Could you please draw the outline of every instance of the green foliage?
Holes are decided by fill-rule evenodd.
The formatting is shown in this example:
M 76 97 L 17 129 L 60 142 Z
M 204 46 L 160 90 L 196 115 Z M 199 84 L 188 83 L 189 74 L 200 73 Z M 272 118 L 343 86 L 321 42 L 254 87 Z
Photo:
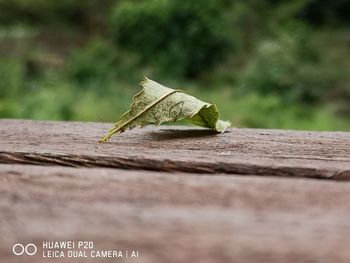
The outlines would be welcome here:
M 83 48 L 72 54 L 67 71 L 70 77 L 81 85 L 86 87 L 91 81 L 97 82 L 100 84 L 105 85 L 110 81 L 113 76 L 113 64 L 115 61 L 116 57 L 114 49 L 106 42 L 100 40 L 96 40 L 90 42 Z
M 72 112 L 71 107 L 74 103 L 74 97 L 70 93 L 70 87 L 65 86 L 65 84 L 60 83 L 60 85 L 47 83 L 41 83 L 42 87 L 40 89 L 36 90 L 29 91 L 26 95 L 22 100 L 20 107 L 21 116 L 24 118 L 40 119 L 47 120 L 57 120 L 64 119 L 68 120 L 72 118 Z
M 243 95 L 239 95 L 230 89 L 224 89 L 218 94 L 214 91 L 208 90 L 204 92 L 194 89 L 201 95 L 203 99 L 209 101 L 215 99 L 220 101 L 220 112 L 223 119 L 229 118 L 233 124 L 237 127 L 268 128 L 294 129 L 305 130 L 350 130 L 350 123 L 346 117 L 336 117 L 334 108 L 325 105 L 311 106 L 300 103 L 286 103 L 280 96 L 271 94 L 267 95 L 262 95 L 252 92 Z
M 115 42 L 120 46 L 126 49 L 136 52 L 146 61 L 152 60 L 152 65 L 153 63 L 169 75 L 191 77 L 195 76 L 216 64 L 221 62 L 228 49 L 230 44 L 227 36 L 224 31 L 224 21 L 221 19 L 222 13 L 225 9 L 225 1 L 209 0 L 198 1 L 194 0 L 183 1 L 165 0 L 146 0 L 148 1 L 137 2 L 125 1 L 116 6 L 115 10 L 111 19 Z
M 284 28 L 278 28 L 273 38 L 263 40 L 259 42 L 254 55 L 243 72 L 239 82 L 241 89 L 245 92 L 255 91 L 262 95 L 269 94 L 276 95 L 284 101 L 288 103 L 297 103 L 299 102 L 307 104 L 328 103 L 327 99 L 334 92 L 346 92 L 340 84 L 350 80 L 350 63 L 339 56 L 335 50 L 327 50 L 330 48 L 321 44 L 326 40 L 302 23 L 296 23 Z M 335 61 L 344 62 L 345 68 L 335 66 Z M 338 43 L 336 48 L 341 48 Z
M 139 81 L 141 73 L 139 69 L 139 60 L 134 54 L 125 52 L 118 52 L 110 42 L 100 38 L 94 38 L 85 44 L 83 47 L 72 53 L 69 59 L 65 71 L 70 80 L 76 82 L 77 87 L 81 89 L 87 89 L 92 88 L 93 90 L 96 85 L 101 86 L 94 90 L 101 94 L 108 92 L 112 83 L 122 80 L 126 78 L 131 82 L 132 79 Z
M 22 83 L 24 76 L 24 71 L 22 65 L 17 61 L 13 59 L 4 59 L 0 60 L 0 98 L 12 98 L 16 96 L 20 91 Z
M 187 1 L 165 0 L 100 1 L 96 0 L 58 1 L 34 0 L 0 0 L 0 118 L 20 118 L 98 121 L 112 121 L 128 109 L 130 99 L 140 88 L 135 84 L 145 75 L 175 88 L 184 89 L 195 96 L 218 104 L 223 118 L 231 121 L 233 126 L 250 127 L 333 130 L 350 130 L 350 63 L 349 44 L 350 38 L 349 1 L 341 0 L 259 0 L 239 1 L 219 0 Z
M 323 86 L 329 85 L 329 83 L 324 83 L 317 75 L 319 69 L 314 70 L 318 62 L 320 54 L 310 48 L 306 53 L 307 45 L 307 37 L 310 32 L 301 33 L 304 29 L 302 26 L 297 35 L 295 32 L 289 32 L 283 31 L 277 34 L 277 37 L 261 41 L 256 49 L 255 54 L 244 71 L 241 80 L 242 87 L 246 90 L 254 90 L 262 94 L 274 94 L 278 95 L 287 101 L 313 102 L 323 95 L 324 91 Z M 309 85 L 309 81 L 314 81 L 313 85 Z

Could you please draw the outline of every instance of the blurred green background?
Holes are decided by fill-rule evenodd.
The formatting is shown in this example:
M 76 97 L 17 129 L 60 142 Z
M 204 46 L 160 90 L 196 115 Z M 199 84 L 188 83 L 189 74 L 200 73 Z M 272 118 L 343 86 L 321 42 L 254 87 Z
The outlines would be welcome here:
M 51 120 L 114 121 L 128 109 L 132 96 L 141 89 L 137 84 L 146 76 L 172 88 L 180 88 L 201 99 L 218 105 L 223 119 L 228 119 L 237 127 L 285 128 L 319 130 L 350 130 L 350 0 L 212 0 L 137 0 L 133 1 L 91 0 L 0 0 L 0 118 L 25 118 Z

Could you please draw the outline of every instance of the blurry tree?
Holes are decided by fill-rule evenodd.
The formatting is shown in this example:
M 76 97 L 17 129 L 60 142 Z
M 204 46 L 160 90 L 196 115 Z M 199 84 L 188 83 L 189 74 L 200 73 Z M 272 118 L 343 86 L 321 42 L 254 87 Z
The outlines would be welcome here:
M 110 81 L 113 74 L 113 65 L 115 62 L 116 56 L 115 51 L 111 45 L 107 42 L 96 39 L 89 42 L 84 47 L 73 53 L 70 59 L 67 71 L 70 77 L 82 85 L 87 85 L 90 81 L 95 81 L 102 85 L 106 85 L 106 82 Z
M 39 0 L 0 0 L 0 117 L 32 118 L 45 119 L 112 120 L 128 108 L 130 97 L 140 88 L 135 84 L 144 74 L 174 87 L 183 87 L 190 92 L 209 101 L 218 101 L 222 113 L 239 126 L 321 129 L 344 129 L 350 126 L 350 15 L 350 0 L 186 0 L 61 0 L 57 1 Z
M 165 72 L 178 76 L 193 77 L 219 63 L 224 59 L 230 44 L 227 34 L 225 34 L 225 24 L 222 18 L 228 1 L 222 0 L 205 0 L 201 1 L 193 0 L 182 1 L 170 0 L 147 0 L 142 2 L 134 1 L 124 1 L 116 6 L 112 18 L 112 29 L 115 41 L 119 46 L 137 53 L 142 57 L 144 61 L 157 66 Z

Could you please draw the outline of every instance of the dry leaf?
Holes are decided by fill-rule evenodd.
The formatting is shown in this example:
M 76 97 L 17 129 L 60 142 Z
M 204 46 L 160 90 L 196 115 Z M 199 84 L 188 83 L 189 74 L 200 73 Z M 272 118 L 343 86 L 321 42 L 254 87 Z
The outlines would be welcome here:
M 117 134 L 136 127 L 144 127 L 151 124 L 158 125 L 165 122 L 175 121 L 185 119 L 189 119 L 195 124 L 204 127 L 210 128 L 218 132 L 223 132 L 230 126 L 230 122 L 219 120 L 219 113 L 215 104 L 204 102 L 192 96 L 186 94 L 181 90 L 174 90 L 166 87 L 152 80 L 145 78 L 145 80 L 139 84 L 144 88 L 141 92 L 135 95 L 129 111 L 125 113 L 109 132 L 106 136 L 101 139 L 100 142 L 106 142 L 112 135 Z

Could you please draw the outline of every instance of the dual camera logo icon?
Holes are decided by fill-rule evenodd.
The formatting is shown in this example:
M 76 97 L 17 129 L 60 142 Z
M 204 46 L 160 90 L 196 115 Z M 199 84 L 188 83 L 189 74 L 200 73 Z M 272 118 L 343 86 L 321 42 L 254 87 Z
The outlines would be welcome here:
M 37 246 L 31 243 L 28 244 L 24 246 L 23 244 L 18 243 L 13 246 L 12 250 L 15 255 L 20 256 L 24 254 L 27 255 L 32 256 L 36 254 L 37 250 Z

